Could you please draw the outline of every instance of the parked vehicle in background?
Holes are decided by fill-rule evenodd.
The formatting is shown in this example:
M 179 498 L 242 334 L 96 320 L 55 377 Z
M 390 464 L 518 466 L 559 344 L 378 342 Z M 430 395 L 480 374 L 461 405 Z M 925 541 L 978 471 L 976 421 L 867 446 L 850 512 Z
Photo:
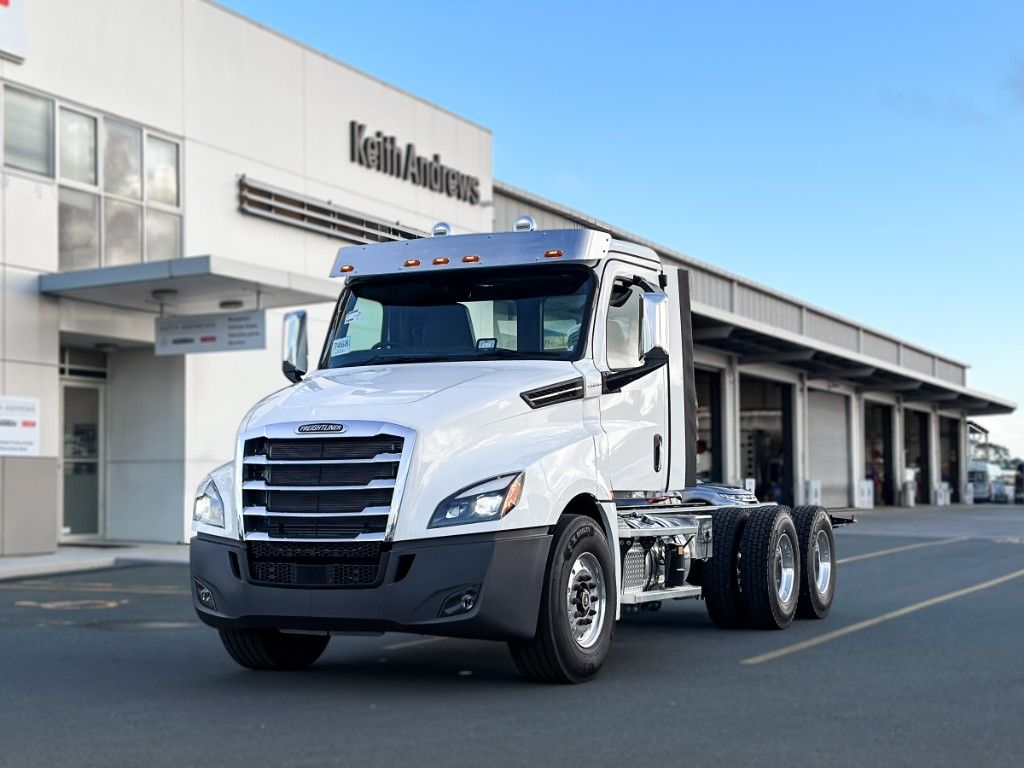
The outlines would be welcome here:
M 1004 470 L 996 463 L 979 460 L 974 460 L 969 463 L 968 474 L 968 481 L 973 487 L 975 502 L 987 502 L 996 501 L 997 493 L 1004 493 L 1002 476 Z
M 1015 503 L 1024 503 L 1024 461 L 1017 466 L 1015 477 Z

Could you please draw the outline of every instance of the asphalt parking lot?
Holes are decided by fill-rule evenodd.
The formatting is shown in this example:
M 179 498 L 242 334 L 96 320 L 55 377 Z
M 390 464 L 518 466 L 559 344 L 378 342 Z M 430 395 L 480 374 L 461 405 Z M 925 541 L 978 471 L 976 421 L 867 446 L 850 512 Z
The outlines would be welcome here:
M 176 565 L 141 566 L 0 583 L 0 765 L 299 766 L 445 765 L 599 766 L 708 764 L 734 765 L 1020 765 L 1024 754 L 1024 506 L 864 513 L 859 524 L 837 532 L 840 561 L 836 604 L 825 622 L 799 622 L 786 632 L 722 631 L 712 628 L 699 601 L 672 602 L 658 612 L 627 617 L 618 625 L 612 655 L 598 680 L 580 687 L 543 686 L 522 681 L 501 644 L 400 635 L 337 637 L 313 669 L 299 673 L 252 673 L 233 665 L 213 631 L 199 624 L 190 606 L 186 569 Z

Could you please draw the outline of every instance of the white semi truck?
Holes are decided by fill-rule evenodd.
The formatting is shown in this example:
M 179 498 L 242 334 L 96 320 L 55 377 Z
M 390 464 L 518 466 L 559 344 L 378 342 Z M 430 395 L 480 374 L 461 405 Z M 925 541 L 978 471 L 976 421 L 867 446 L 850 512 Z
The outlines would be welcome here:
M 831 608 L 836 578 L 835 517 L 823 508 L 764 505 L 740 488 L 699 486 L 694 482 L 696 434 L 688 273 L 660 261 L 655 251 L 589 229 L 538 231 L 526 216 L 512 232 L 455 236 L 441 223 L 430 238 L 341 248 L 331 274 L 344 282 L 316 369 L 308 367 L 305 313 L 286 315 L 283 370 L 292 385 L 255 404 L 239 426 L 234 460 L 211 473 L 199 487 L 195 501 L 191 561 L 194 607 L 239 664 L 254 669 L 298 669 L 314 663 L 334 634 L 397 631 L 506 641 L 521 673 L 544 682 L 582 682 L 596 675 L 610 649 L 615 621 L 625 612 L 659 607 L 667 599 L 702 598 L 717 627 L 786 628 L 796 616 L 823 618 Z

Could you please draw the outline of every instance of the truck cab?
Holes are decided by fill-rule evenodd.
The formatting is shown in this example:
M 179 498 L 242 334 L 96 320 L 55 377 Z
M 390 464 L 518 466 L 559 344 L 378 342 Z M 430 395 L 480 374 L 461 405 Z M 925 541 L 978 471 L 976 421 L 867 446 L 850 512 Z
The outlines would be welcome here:
M 719 626 L 787 626 L 799 610 L 824 616 L 835 592 L 832 519 L 818 507 L 795 511 L 749 502 L 727 507 L 694 493 L 695 414 L 687 273 L 661 261 L 653 250 L 588 229 L 539 231 L 528 221 L 511 233 L 456 235 L 440 224 L 431 238 L 341 248 L 330 274 L 342 282 L 333 318 L 314 367 L 308 363 L 305 313 L 285 317 L 283 372 L 292 384 L 254 405 L 239 426 L 234 460 L 207 476 L 197 491 L 191 549 L 194 607 L 203 621 L 218 629 L 229 653 L 242 665 L 256 669 L 304 667 L 316 660 L 334 633 L 401 631 L 508 641 L 518 668 L 534 679 L 577 683 L 597 674 L 609 649 L 613 624 L 624 611 L 659 606 L 663 600 L 703 597 Z M 751 570 L 746 591 L 739 566 L 745 546 Z

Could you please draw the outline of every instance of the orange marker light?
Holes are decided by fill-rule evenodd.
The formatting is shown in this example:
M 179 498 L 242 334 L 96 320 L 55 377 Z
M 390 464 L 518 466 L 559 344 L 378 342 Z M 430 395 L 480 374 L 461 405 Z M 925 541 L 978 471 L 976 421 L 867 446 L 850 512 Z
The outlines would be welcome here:
M 419 259 L 409 259 L 404 262 L 404 267 L 417 267 L 421 263 Z
M 548 258 L 558 258 L 563 255 L 563 251 L 559 249 L 546 250 L 543 257 Z
M 340 273 L 348 273 L 354 271 L 354 266 L 349 264 L 340 267 Z
M 432 264 L 435 265 L 446 265 L 449 263 L 449 259 L 446 257 L 439 257 L 433 259 Z
M 479 263 L 481 258 L 477 255 L 465 255 L 462 260 L 465 263 Z

